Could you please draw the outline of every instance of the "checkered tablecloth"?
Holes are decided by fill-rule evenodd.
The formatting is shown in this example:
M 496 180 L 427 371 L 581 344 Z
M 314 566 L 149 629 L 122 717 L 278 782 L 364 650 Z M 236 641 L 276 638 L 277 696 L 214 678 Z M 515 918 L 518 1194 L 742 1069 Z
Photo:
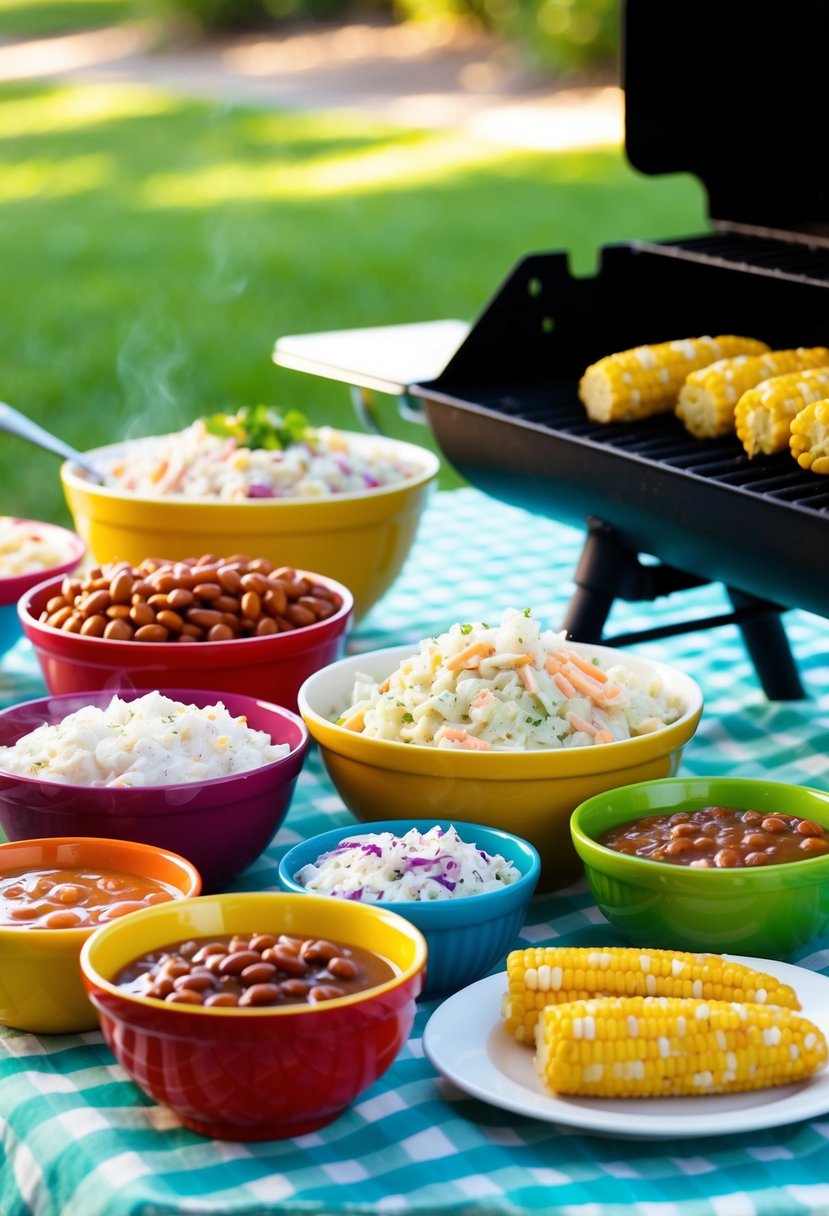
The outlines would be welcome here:
M 155 1105 L 132 1085 L 96 1034 L 47 1038 L 0 1029 L 0 1215 L 5 1216 L 161 1216 L 172 1212 L 232 1216 L 265 1213 L 560 1213 L 564 1216 L 779 1216 L 829 1212 L 829 1113 L 821 1119 L 751 1134 L 653 1142 L 588 1135 L 506 1112 L 466 1096 L 438 1077 L 422 1051 L 422 1033 L 436 1002 L 423 1002 L 410 1039 L 390 1071 L 328 1129 L 293 1140 L 259 1144 L 208 1141 L 184 1129 L 167 1109 Z M 397 584 L 353 635 L 351 649 L 371 649 L 432 636 L 456 620 L 491 619 L 504 607 L 529 607 L 544 624 L 559 625 L 572 588 L 571 579 L 583 539 L 580 533 L 465 489 L 433 496 L 413 551 Z M 786 704 L 766 701 L 734 626 L 691 633 L 636 648 L 680 667 L 700 682 L 707 700 L 703 720 L 683 759 L 684 773 L 765 776 L 829 789 L 829 621 L 794 611 L 783 617 L 809 699 Z M 278 858 L 296 840 L 350 820 L 313 750 L 300 778 L 290 815 L 270 848 L 235 886 L 254 890 L 275 885 Z M 607 932 L 583 884 L 535 899 L 522 938 L 527 944 L 548 938 L 599 943 Z M 708 586 L 649 605 L 615 605 L 608 632 L 626 632 L 671 619 L 710 616 L 729 610 L 722 588 Z M 41 691 L 29 654 L 19 646 L 0 675 L 0 699 L 19 700 Z M 802 965 L 829 973 L 829 937 L 800 957 Z

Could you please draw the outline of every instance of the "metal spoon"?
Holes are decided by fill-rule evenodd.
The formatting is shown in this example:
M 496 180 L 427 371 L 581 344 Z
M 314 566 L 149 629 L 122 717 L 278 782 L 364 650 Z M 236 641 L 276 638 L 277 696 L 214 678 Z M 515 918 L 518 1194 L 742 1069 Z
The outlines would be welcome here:
M 86 472 L 89 478 L 96 484 L 102 484 L 104 480 L 103 474 L 91 463 L 89 459 L 6 403 L 0 402 L 0 431 L 25 439 L 36 446 L 75 463 Z

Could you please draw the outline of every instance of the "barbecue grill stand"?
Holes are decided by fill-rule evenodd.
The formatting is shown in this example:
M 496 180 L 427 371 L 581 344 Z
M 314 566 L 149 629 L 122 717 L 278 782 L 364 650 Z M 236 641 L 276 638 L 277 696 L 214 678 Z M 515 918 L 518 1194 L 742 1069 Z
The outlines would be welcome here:
M 577 639 L 599 641 L 614 598 L 648 599 L 712 581 L 726 586 L 734 612 L 606 639 L 617 646 L 720 624 L 737 624 L 767 697 L 781 701 L 805 696 L 779 614 L 797 607 L 829 617 L 829 478 L 802 471 L 787 452 L 750 461 L 734 436 L 702 441 L 692 438 L 672 414 L 607 427 L 589 422 L 576 392 L 583 369 L 605 354 L 646 343 L 704 334 L 733 333 L 761 338 L 775 348 L 829 344 L 829 157 L 818 156 L 829 120 L 829 0 L 798 0 L 784 18 L 773 0 L 695 0 L 694 6 L 628 0 L 623 12 L 623 79 L 626 95 L 626 150 L 631 164 L 644 173 L 693 172 L 707 189 L 712 232 L 669 243 L 637 241 L 605 248 L 595 277 L 574 278 L 562 253 L 531 254 L 518 263 L 466 334 L 453 335 L 438 375 L 389 375 L 387 366 L 379 381 L 408 408 L 418 401 L 443 453 L 468 480 L 496 497 L 589 530 L 564 625 Z M 329 361 L 304 358 L 304 369 L 373 388 L 372 363 L 384 360 L 381 328 L 362 370 L 333 372 Z M 275 362 L 297 367 L 287 338 L 274 349 Z M 396 340 L 418 340 L 415 327 L 387 327 Z

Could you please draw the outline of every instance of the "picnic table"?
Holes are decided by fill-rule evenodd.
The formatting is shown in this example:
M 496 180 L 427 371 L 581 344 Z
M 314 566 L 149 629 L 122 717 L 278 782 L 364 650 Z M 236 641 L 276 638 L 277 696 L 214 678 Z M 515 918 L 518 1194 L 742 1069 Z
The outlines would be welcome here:
M 289 1140 L 258 1143 L 209 1141 L 183 1128 L 174 1114 L 143 1096 L 117 1064 L 97 1032 L 49 1038 L 0 1028 L 0 1214 L 7 1216 L 131 1216 L 379 1213 L 383 1215 L 559 1213 L 566 1216 L 791 1216 L 829 1211 L 829 1111 L 823 1116 L 749 1132 L 689 1135 L 672 1123 L 670 1136 L 627 1137 L 624 1122 L 600 1134 L 512 1112 L 470 1096 L 439 1076 L 423 1049 L 424 1028 L 441 1001 L 421 1000 L 412 1035 L 391 1069 L 342 1116 L 319 1132 Z M 348 645 L 352 652 L 412 641 L 444 631 L 453 621 L 492 619 L 505 607 L 529 608 L 545 625 L 558 626 L 566 607 L 583 538 L 579 531 L 496 501 L 472 488 L 435 493 L 427 509 L 413 551 L 395 586 L 355 630 Z M 767 702 L 734 625 L 692 632 L 640 645 L 641 653 L 677 666 L 699 681 L 706 699 L 702 723 L 684 755 L 681 773 L 768 777 L 829 789 L 829 621 L 794 610 L 783 617 L 808 696 L 797 702 Z M 233 885 L 242 891 L 275 887 L 278 860 L 292 842 L 351 820 L 312 748 L 284 825 L 264 855 Z M 601 944 L 614 939 L 583 882 L 534 898 L 519 944 Z M 722 588 L 709 584 L 649 605 L 615 603 L 607 634 L 644 628 L 676 617 L 703 618 L 729 610 Z M 32 656 L 21 642 L 0 673 L 0 704 L 41 695 L 43 690 Z M 807 969 L 829 974 L 829 936 L 811 944 L 795 961 Z M 770 1099 L 756 1093 L 752 1107 Z

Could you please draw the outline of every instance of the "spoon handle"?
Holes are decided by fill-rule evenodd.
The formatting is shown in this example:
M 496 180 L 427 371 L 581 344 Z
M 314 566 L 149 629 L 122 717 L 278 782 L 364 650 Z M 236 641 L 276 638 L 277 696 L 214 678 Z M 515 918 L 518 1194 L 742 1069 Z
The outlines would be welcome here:
M 98 482 L 102 481 L 101 474 L 83 456 L 70 446 L 6 403 L 0 401 L 0 430 L 28 441 L 32 444 L 79 465 Z

